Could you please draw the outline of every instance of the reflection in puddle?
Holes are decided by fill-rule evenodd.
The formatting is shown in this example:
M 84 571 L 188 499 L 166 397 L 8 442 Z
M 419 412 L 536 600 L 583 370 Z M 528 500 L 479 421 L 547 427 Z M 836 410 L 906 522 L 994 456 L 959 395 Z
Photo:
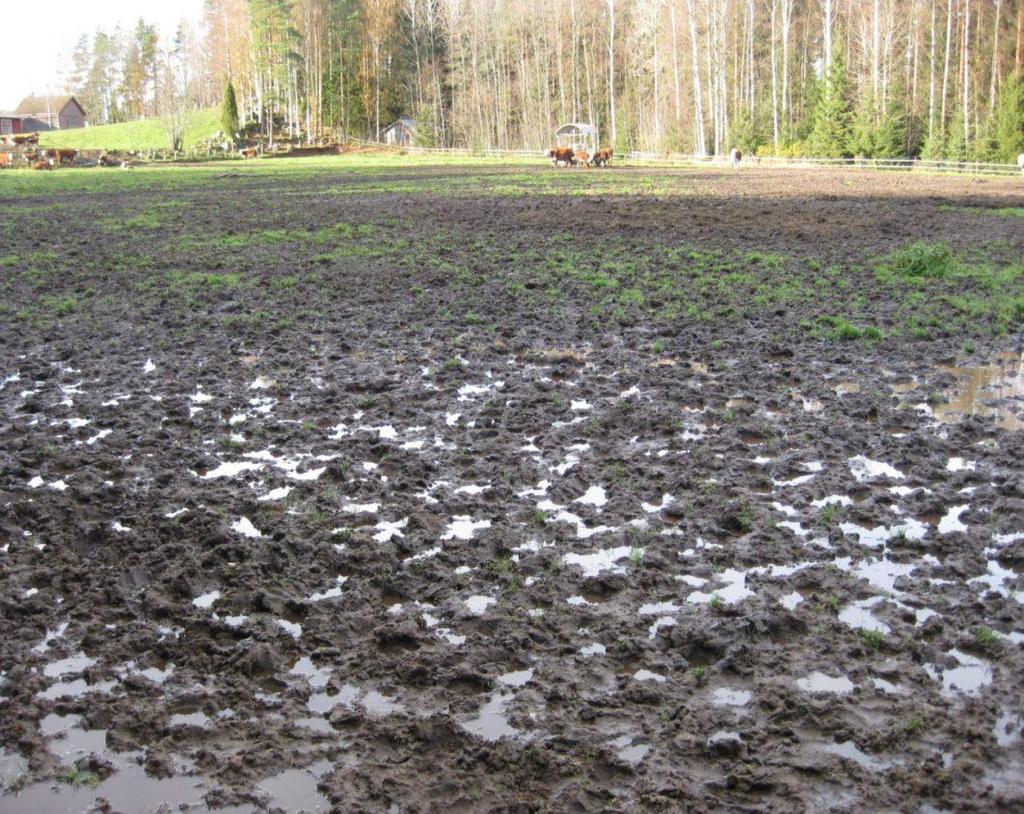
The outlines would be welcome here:
M 87 786 L 53 785 L 50 781 L 31 784 L 16 795 L 8 795 L 3 798 L 4 814 L 38 814 L 42 812 L 76 812 L 96 810 L 130 811 L 143 813 L 199 807 L 205 790 L 198 778 L 183 776 L 156 778 L 148 776 L 140 765 L 127 764 L 93 788 Z M 102 797 L 106 802 L 106 808 L 98 809 L 95 804 Z
M 851 692 L 854 688 L 854 684 L 845 676 L 833 677 L 818 671 L 816 671 L 796 681 L 801 690 L 812 693 L 822 693 L 845 694 Z
M 712 692 L 711 699 L 712 704 L 716 706 L 724 706 L 741 708 L 747 706 L 750 702 L 752 698 L 752 693 L 747 690 L 721 687 L 716 689 Z
M 1024 353 L 1003 352 L 991 364 L 973 367 L 942 367 L 944 371 L 958 377 L 958 383 L 947 395 L 948 401 L 934 408 L 935 415 L 942 422 L 958 421 L 968 414 L 995 418 L 997 426 L 1007 430 L 1024 430 L 1024 418 L 1014 413 L 1012 401 L 1024 398 Z
M 504 692 L 497 688 L 481 708 L 476 718 L 464 722 L 459 725 L 469 733 L 488 741 L 495 741 L 505 737 L 520 737 L 523 733 L 511 726 L 506 718 L 506 708 L 517 695 L 513 692 Z M 525 686 L 533 677 L 533 668 L 504 674 L 498 677 L 498 683 L 505 687 L 516 689 Z
M 870 771 L 883 771 L 891 766 L 889 762 L 871 756 L 864 752 L 851 740 L 838 743 L 824 745 L 824 751 L 837 755 L 842 758 L 853 761 L 862 767 Z
M 318 789 L 318 779 L 332 768 L 328 761 L 320 761 L 305 769 L 289 769 L 259 782 L 258 788 L 270 796 L 269 807 L 294 812 L 325 812 L 330 810 L 330 802 Z
M 638 736 L 630 735 L 627 734 L 619 737 L 609 742 L 609 746 L 615 749 L 616 755 L 625 762 L 631 765 L 636 765 L 652 750 L 650 745 L 639 740 Z
M 993 734 L 1000 746 L 1009 746 L 1019 741 L 1021 737 L 1022 727 L 1024 723 L 1020 714 L 1009 711 L 1004 709 L 999 716 L 993 731 Z
M 959 664 L 955 667 L 944 669 L 941 673 L 942 688 L 943 695 L 950 696 L 960 693 L 971 695 L 976 694 L 981 688 L 990 684 L 993 678 L 992 668 L 987 662 L 958 650 L 954 649 L 949 651 L 948 655 L 954 658 Z M 923 666 L 932 678 L 938 680 L 939 674 L 932 664 Z

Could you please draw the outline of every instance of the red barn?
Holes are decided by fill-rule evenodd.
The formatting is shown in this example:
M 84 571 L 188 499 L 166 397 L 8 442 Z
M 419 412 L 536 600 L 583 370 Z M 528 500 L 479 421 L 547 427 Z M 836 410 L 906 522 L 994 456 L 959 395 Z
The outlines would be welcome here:
M 13 113 L 0 112 L 0 135 L 21 134 L 23 131 L 23 116 Z

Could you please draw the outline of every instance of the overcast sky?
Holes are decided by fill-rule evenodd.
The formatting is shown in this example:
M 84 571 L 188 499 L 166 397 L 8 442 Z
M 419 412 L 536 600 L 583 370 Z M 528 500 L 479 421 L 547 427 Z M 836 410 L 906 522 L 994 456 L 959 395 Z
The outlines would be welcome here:
M 46 0 L 40 3 L 33 0 L 16 0 L 0 3 L 0 58 L 4 67 L 0 74 L 0 110 L 13 110 L 24 96 L 31 94 L 59 93 L 58 73 L 63 55 L 69 53 L 82 33 L 92 35 L 98 27 L 111 32 L 119 22 L 123 29 L 131 28 L 141 16 L 171 36 L 181 18 L 198 21 L 202 16 L 203 0 Z

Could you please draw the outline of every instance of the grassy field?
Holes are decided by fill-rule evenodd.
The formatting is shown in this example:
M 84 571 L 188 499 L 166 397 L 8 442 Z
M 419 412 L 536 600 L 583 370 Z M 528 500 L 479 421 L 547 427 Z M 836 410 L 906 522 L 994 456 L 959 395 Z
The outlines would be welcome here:
M 171 148 L 164 124 L 159 118 L 72 130 L 40 133 L 40 142 L 42 146 L 86 150 L 115 150 L 119 151 L 138 150 L 158 150 Z M 189 114 L 186 128 L 184 145 L 186 149 L 220 131 L 217 109 L 212 108 L 195 111 Z

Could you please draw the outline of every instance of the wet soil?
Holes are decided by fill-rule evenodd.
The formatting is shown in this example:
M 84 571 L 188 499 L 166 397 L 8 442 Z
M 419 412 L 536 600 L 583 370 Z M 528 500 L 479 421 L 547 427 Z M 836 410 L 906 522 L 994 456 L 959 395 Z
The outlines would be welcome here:
M 4 198 L 4 309 L 0 324 L 0 624 L 0 811 L 218 810 L 223 811 L 990 811 L 1023 809 L 1024 521 L 1021 350 L 1015 333 L 899 335 L 899 306 L 870 271 L 872 259 L 921 239 L 1006 264 L 1024 256 L 1019 220 L 953 210 L 1022 206 L 1021 182 L 850 173 L 614 170 L 588 195 L 582 173 L 565 189 L 494 193 L 512 169 L 399 166 L 370 174 L 330 165 L 302 177 L 280 170 L 155 190 L 144 187 Z M 779 304 L 724 290 L 670 319 L 656 312 L 657 291 L 611 312 L 580 280 L 578 247 L 667 263 L 665 245 L 725 254 L 756 275 L 768 251 L 840 269 L 848 283 Z M 850 309 L 887 332 L 882 341 L 839 342 L 798 327 L 802 321 Z M 513 170 L 547 185 L 551 169 Z M 338 222 L 354 226 L 338 237 L 317 237 Z M 655 176 L 659 194 L 636 191 Z

